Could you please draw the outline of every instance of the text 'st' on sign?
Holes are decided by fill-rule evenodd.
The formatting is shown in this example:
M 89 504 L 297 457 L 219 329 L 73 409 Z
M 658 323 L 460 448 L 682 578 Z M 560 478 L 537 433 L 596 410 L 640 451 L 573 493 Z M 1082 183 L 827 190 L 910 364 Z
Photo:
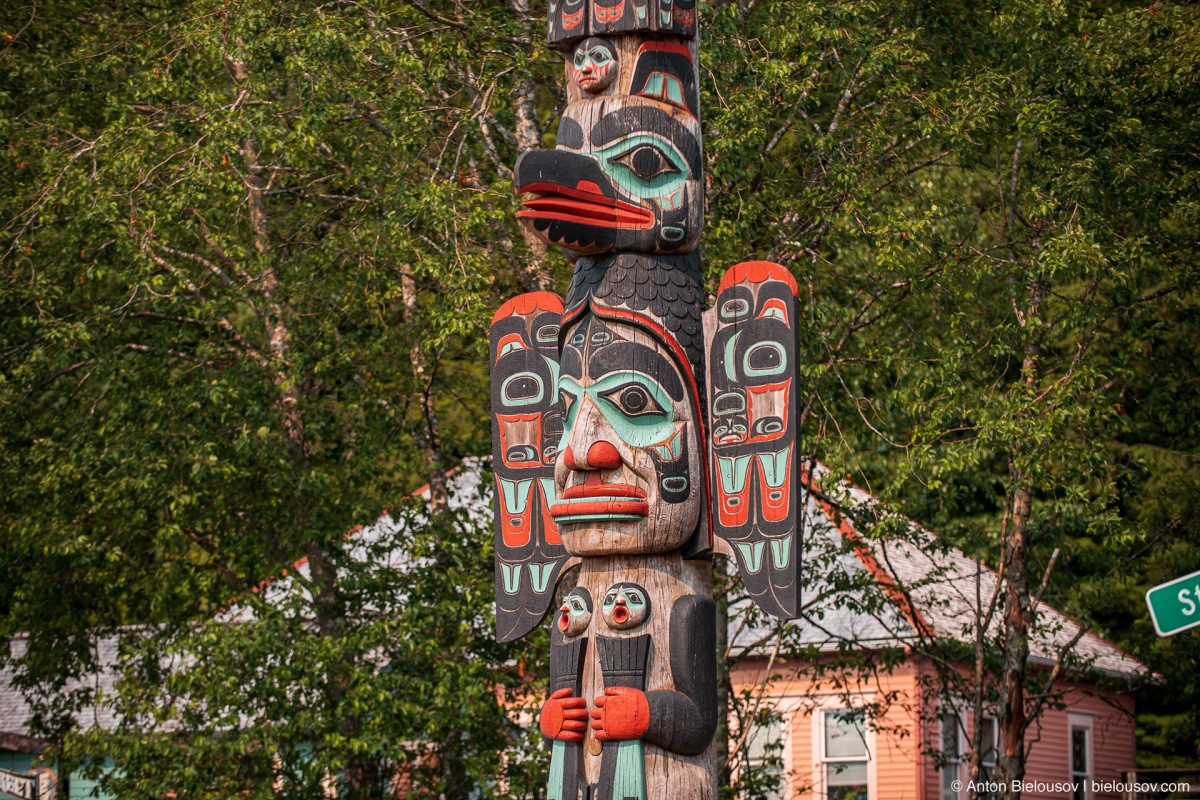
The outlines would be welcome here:
M 1151 589 L 1146 593 L 1146 601 L 1157 632 L 1159 636 L 1169 636 L 1200 625 L 1200 570 Z

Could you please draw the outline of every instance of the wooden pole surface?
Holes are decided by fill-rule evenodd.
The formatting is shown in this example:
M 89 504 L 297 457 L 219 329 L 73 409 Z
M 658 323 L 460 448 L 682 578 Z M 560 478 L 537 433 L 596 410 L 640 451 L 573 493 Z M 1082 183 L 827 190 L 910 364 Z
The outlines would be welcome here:
M 717 725 L 716 626 L 711 557 L 715 543 L 735 558 L 750 594 L 762 608 L 781 617 L 794 616 L 799 606 L 800 529 L 796 439 L 796 283 L 784 267 L 763 261 L 729 269 L 708 312 L 698 247 L 703 221 L 703 170 L 695 0 L 551 0 L 548 43 L 564 55 L 568 97 L 554 150 L 527 151 L 515 165 L 516 191 L 526 196 L 519 218 L 533 234 L 576 259 L 566 300 L 545 291 L 513 298 L 496 313 L 491 332 L 494 473 L 496 482 L 497 636 L 503 642 L 525 636 L 546 618 L 563 571 L 579 565 L 577 584 L 553 615 L 550 690 L 538 723 L 551 745 L 549 800 L 716 800 L 715 732 Z

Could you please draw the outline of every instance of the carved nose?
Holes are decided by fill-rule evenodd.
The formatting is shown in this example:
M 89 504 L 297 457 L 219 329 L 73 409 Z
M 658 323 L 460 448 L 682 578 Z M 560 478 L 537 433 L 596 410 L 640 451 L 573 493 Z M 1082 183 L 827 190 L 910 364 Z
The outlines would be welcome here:
M 611 443 L 604 441 L 597 441 L 589 447 L 586 458 L 588 466 L 593 469 L 614 469 L 621 466 L 621 461 L 619 453 Z
M 573 448 L 568 446 L 564 454 L 565 461 L 567 468 L 574 470 L 590 470 L 615 469 L 621 466 L 621 458 L 615 447 L 611 443 L 601 440 L 590 445 L 585 457 L 582 461 L 578 459 Z

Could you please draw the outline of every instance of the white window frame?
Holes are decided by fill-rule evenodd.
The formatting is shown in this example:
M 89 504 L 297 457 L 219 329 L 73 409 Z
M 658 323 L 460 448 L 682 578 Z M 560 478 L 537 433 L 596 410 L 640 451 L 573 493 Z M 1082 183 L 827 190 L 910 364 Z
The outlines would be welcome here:
M 769 708 L 780 716 L 783 725 L 782 756 L 783 775 L 780 788 L 781 796 L 786 800 L 801 797 L 795 788 L 793 752 L 794 741 L 793 734 L 798 717 L 812 699 L 804 695 L 792 694 L 774 695 L 766 694 L 761 701 L 761 705 Z M 737 783 L 741 768 L 740 763 L 731 778 L 733 783 Z M 731 715 L 731 724 L 736 725 L 737 719 Z M 731 743 L 737 740 L 731 733 Z
M 947 781 L 962 780 L 966 773 L 964 768 L 970 764 L 965 757 L 967 753 L 967 746 L 963 723 L 964 716 L 956 709 L 949 707 L 942 710 L 938 717 L 938 747 L 944 763 L 938 770 L 940 778 L 940 795 L 943 800 L 961 800 L 966 797 L 965 789 L 955 792 L 951 789 L 947 790 Z M 946 758 L 947 726 L 948 718 L 952 718 L 954 729 L 952 733 L 957 754 L 954 760 Z
M 1067 722 L 1068 727 L 1067 746 L 1067 764 L 1070 771 L 1070 779 L 1072 783 L 1083 781 L 1083 800 L 1092 800 L 1091 782 L 1096 778 L 1095 772 L 1094 737 L 1094 718 L 1092 714 L 1073 712 L 1069 712 Z M 1083 730 L 1086 735 L 1086 772 L 1077 772 L 1074 760 L 1074 735 L 1077 730 Z
M 792 790 L 792 726 L 794 719 L 794 708 L 789 707 L 793 704 L 786 703 L 787 697 L 765 697 L 762 704 L 778 715 L 780 720 L 781 771 L 778 797 L 787 800 L 796 796 Z M 750 740 L 753 736 L 753 730 L 746 744 L 746 766 L 752 766 L 759 762 L 752 762 L 749 757 Z
M 937 770 L 940 776 L 939 795 L 943 800 L 965 800 L 970 796 L 967 787 L 969 780 L 970 755 L 973 742 L 968 734 L 974 732 L 974 724 L 964 724 L 964 720 L 969 723 L 973 723 L 973 716 L 969 714 L 960 706 L 951 705 L 943 708 L 938 715 L 939 749 L 944 746 L 946 717 L 954 716 L 956 720 L 958 755 L 958 761 L 952 762 L 958 774 L 955 778 L 962 782 L 963 787 L 957 794 L 946 791 L 945 775 L 950 763 Z M 993 713 L 983 712 L 983 722 L 991 724 L 993 753 L 991 761 L 981 761 L 981 766 L 985 772 L 983 780 L 992 780 L 996 773 L 999 744 L 999 726 L 997 717 Z
M 828 695 L 819 697 L 811 711 L 811 749 L 812 755 L 811 776 L 812 796 L 814 800 L 828 800 L 829 795 L 826 783 L 826 767 L 830 760 L 825 757 L 825 727 L 824 723 L 826 712 L 843 710 L 852 711 L 862 708 L 875 700 L 872 692 L 848 697 L 840 695 Z M 879 800 L 879 791 L 876 771 L 877 763 L 876 733 L 869 719 L 864 721 L 866 752 L 868 800 Z M 847 759 L 833 759 L 839 762 Z

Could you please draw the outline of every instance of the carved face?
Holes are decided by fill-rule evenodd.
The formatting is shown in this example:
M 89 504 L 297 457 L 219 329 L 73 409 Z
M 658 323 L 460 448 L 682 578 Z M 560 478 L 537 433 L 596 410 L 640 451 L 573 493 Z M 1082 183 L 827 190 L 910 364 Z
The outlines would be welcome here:
M 575 555 L 670 552 L 683 546 L 697 529 L 703 493 L 694 382 L 666 348 L 641 328 L 587 314 L 567 332 L 562 355 L 559 390 L 565 416 L 565 428 L 555 472 L 556 500 L 551 509 L 567 551 Z
M 559 611 L 557 622 L 558 628 L 567 637 L 576 637 L 586 631 L 592 619 L 593 609 L 591 597 L 587 589 L 582 587 L 577 587 L 567 594 Z
M 613 585 L 605 594 L 602 604 L 602 617 L 609 628 L 616 630 L 628 630 L 641 626 L 650 616 L 650 598 L 644 588 L 634 583 L 624 582 Z
M 612 44 L 605 39 L 593 37 L 585 40 L 576 48 L 572 62 L 574 82 L 584 91 L 593 95 L 599 94 L 612 85 L 618 75 L 618 64 L 616 51 Z
M 615 58 L 616 90 L 594 98 L 597 87 L 579 84 L 582 94 L 570 102 L 561 120 L 556 151 L 527 151 L 516 164 L 517 192 L 531 195 L 517 217 L 545 241 L 585 255 L 612 252 L 688 253 L 698 245 L 703 215 L 701 142 L 695 63 L 690 49 L 681 44 L 620 36 Z M 577 51 L 571 68 L 577 82 L 585 74 L 576 64 L 585 64 L 603 39 L 586 39 Z

